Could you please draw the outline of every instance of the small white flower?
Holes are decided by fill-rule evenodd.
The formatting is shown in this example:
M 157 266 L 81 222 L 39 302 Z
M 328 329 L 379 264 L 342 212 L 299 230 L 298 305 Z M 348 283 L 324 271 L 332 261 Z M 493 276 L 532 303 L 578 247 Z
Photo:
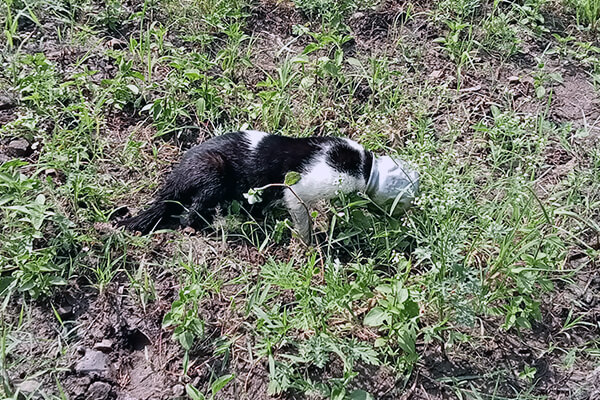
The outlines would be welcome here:
M 248 192 L 243 194 L 243 196 L 247 199 L 248 203 L 252 205 L 253 204 L 258 203 L 262 201 L 261 195 L 262 191 L 254 189 L 250 189 Z

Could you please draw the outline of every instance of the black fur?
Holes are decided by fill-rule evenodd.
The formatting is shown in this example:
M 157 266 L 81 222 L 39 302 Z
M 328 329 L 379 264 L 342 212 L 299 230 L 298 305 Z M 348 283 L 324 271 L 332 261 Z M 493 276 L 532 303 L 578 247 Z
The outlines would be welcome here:
M 341 142 L 334 146 L 328 151 L 327 158 L 327 162 L 331 167 L 340 172 L 343 172 L 356 177 L 360 177 L 362 175 L 363 167 L 361 160 L 362 160 L 362 155 L 348 144 L 343 142 Z
M 371 172 L 373 165 L 373 153 L 370 152 L 365 150 L 365 161 L 363 167 L 363 177 L 366 183 L 367 182 L 368 182 Z
M 334 141 L 336 138 L 325 137 L 303 138 L 296 138 L 274 135 L 269 135 L 259 143 L 249 166 L 250 170 L 247 171 L 254 177 L 253 187 L 263 186 L 270 183 L 282 183 L 288 171 L 293 171 L 302 172 L 304 168 L 318 153 L 322 148 L 323 143 Z

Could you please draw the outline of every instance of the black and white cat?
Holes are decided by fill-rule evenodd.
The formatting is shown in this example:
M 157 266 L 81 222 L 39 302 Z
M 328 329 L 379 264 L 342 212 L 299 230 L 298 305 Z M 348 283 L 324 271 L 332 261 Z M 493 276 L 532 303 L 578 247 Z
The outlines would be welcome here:
M 308 243 L 310 239 L 310 219 L 305 206 L 309 207 L 319 200 L 334 198 L 338 193 L 365 192 L 377 203 L 381 204 L 398 199 L 401 206 L 407 207 L 418 191 L 418 174 L 402 161 L 388 157 L 378 157 L 351 139 L 332 137 L 295 138 L 273 135 L 258 131 L 247 130 L 218 136 L 192 148 L 185 153 L 180 163 L 167 178 L 150 207 L 134 217 L 119 222 L 128 229 L 146 234 L 163 225 L 175 216 L 183 213 L 184 207 L 188 209 L 186 225 L 198 227 L 211 218 L 217 206 L 235 199 L 241 199 L 250 189 L 283 182 L 287 173 L 293 171 L 300 173 L 300 180 L 292 186 L 293 191 L 280 187 L 269 187 L 262 192 L 262 204 L 283 201 L 301 238 Z

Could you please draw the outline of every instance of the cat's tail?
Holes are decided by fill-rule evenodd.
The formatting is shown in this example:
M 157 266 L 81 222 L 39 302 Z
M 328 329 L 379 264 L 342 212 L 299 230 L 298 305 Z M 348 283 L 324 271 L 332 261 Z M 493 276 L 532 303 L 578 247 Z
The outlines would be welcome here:
M 173 215 L 181 212 L 182 208 L 179 198 L 178 191 L 173 187 L 167 184 L 161 190 L 153 203 L 147 208 L 134 217 L 127 218 L 117 222 L 117 226 L 123 226 L 128 230 L 135 232 L 138 231 L 145 235 L 161 226 Z

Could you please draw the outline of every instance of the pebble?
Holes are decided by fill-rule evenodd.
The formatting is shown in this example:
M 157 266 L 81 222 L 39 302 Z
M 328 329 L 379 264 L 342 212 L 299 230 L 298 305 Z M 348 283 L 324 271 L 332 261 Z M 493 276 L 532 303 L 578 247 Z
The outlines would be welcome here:
M 71 395 L 71 398 L 85 398 L 85 394 L 87 390 L 90 385 L 91 381 L 90 377 L 85 376 L 80 378 L 72 378 L 71 384 L 69 386 L 69 391 Z
M 7 96 L 0 96 L 0 110 L 5 110 L 13 108 L 16 106 L 16 102 L 14 99 Z
M 101 351 L 87 349 L 85 353 L 81 360 L 77 363 L 75 367 L 75 371 L 80 374 L 98 374 L 102 376 L 107 376 L 110 371 L 109 362 L 108 364 L 107 356 Z
M 61 318 L 62 320 L 68 319 L 73 316 L 72 313 L 72 306 L 66 305 L 67 306 L 62 306 L 57 309 L 57 312 Z
M 443 76 L 443 71 L 441 70 L 433 70 L 429 75 L 430 78 L 433 79 L 437 79 Z
M 7 154 L 17 157 L 23 157 L 29 155 L 31 152 L 31 148 L 29 142 L 26 140 L 21 138 L 19 139 L 15 139 L 9 142 L 7 149 Z
M 30 379 L 32 380 L 26 380 L 16 385 L 18 390 L 22 393 L 26 395 L 31 395 L 35 393 L 39 388 L 41 385 L 41 383 L 35 380 Z
M 106 46 L 114 49 L 117 50 L 123 49 L 127 47 L 127 42 L 124 41 L 116 38 L 112 38 L 106 42 Z
M 185 388 L 184 386 L 180 384 L 177 384 L 173 386 L 173 396 L 178 397 L 183 396 L 185 393 Z
M 105 353 L 111 352 L 113 344 L 112 340 L 106 339 L 105 339 L 93 345 L 93 349 L 96 350 L 101 351 Z
M 98 381 L 93 383 L 89 386 L 87 392 L 87 400 L 104 400 L 109 398 L 111 390 L 111 385 L 105 382 Z

